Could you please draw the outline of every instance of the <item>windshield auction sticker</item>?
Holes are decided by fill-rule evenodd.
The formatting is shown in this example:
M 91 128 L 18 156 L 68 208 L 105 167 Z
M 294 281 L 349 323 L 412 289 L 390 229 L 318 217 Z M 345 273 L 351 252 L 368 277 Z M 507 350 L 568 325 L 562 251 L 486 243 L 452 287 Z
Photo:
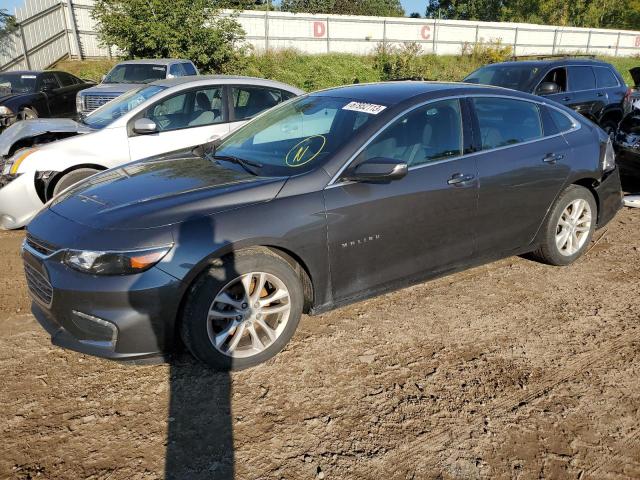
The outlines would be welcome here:
M 287 165 L 295 168 L 300 167 L 314 160 L 323 150 L 326 144 L 326 138 L 321 135 L 315 135 L 306 138 L 295 145 L 288 153 L 285 159 L 286 166 Z
M 369 103 L 365 103 L 353 101 L 343 107 L 343 110 L 347 110 L 377 115 L 383 111 L 388 107 Z

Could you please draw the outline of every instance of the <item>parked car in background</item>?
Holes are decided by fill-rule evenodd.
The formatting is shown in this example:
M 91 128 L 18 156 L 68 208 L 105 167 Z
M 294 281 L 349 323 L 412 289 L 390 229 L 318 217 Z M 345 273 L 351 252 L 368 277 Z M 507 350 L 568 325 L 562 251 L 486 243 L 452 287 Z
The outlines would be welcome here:
M 536 60 L 520 60 L 493 64 L 482 67 L 473 72 L 465 78 L 463 82 L 498 86 L 543 96 L 575 110 L 596 123 L 611 136 L 624 116 L 625 99 L 630 92 L 619 72 L 610 64 L 590 58 L 552 56 L 550 57 L 540 57 Z
M 147 157 L 201 144 L 223 137 L 259 113 L 302 93 L 299 89 L 278 82 L 254 78 L 226 76 L 197 76 L 163 80 L 140 86 L 98 109 L 79 122 L 46 120 L 34 120 L 13 125 L 0 136 L 0 155 L 6 155 L 0 166 L 0 227 L 6 229 L 23 227 L 48 200 L 71 185 L 102 170 Z M 67 138 L 38 146 L 42 138 L 51 139 L 59 136 Z
M 77 96 L 76 110 L 78 114 L 83 116 L 88 114 L 113 99 L 126 92 L 137 88 L 142 84 L 147 84 L 158 80 L 198 75 L 198 70 L 191 61 L 179 59 L 143 59 L 124 61 L 119 63 L 102 79 L 101 83 Z
M 622 176 L 636 180 L 640 180 L 640 110 L 636 107 L 622 120 L 615 135 L 614 145 L 617 154 L 616 159 Z
M 55 198 L 29 225 L 23 254 L 34 315 L 50 334 L 55 344 L 85 353 L 118 360 L 137 360 L 170 354 L 182 340 L 196 357 L 217 369 L 241 369 L 263 362 L 278 353 L 294 334 L 302 313 L 317 313 L 396 288 L 508 256 L 532 252 L 536 258 L 553 265 L 570 265 L 587 251 L 594 231 L 609 222 L 621 207 L 620 181 L 610 140 L 602 130 L 573 111 L 539 97 L 500 88 L 445 83 L 397 82 L 343 87 L 310 94 L 274 108 L 216 144 L 129 164 L 97 175 Z
M 77 93 L 94 85 L 94 82 L 81 79 L 66 72 L 48 70 L 46 71 L 20 71 L 0 73 L 0 130 L 18 121 L 28 119 L 56 117 L 75 117 L 75 99 Z

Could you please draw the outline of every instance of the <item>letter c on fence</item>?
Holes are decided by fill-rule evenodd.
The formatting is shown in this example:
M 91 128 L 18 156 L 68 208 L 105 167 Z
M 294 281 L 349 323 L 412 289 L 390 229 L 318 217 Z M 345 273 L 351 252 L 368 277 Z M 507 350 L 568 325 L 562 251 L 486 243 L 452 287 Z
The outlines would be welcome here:
M 422 27 L 421 32 L 421 37 L 425 40 L 429 40 L 431 37 L 431 29 L 429 25 L 426 25 Z
M 323 22 L 317 21 L 313 23 L 313 33 L 314 37 L 324 37 L 326 33 L 326 26 L 325 22 Z

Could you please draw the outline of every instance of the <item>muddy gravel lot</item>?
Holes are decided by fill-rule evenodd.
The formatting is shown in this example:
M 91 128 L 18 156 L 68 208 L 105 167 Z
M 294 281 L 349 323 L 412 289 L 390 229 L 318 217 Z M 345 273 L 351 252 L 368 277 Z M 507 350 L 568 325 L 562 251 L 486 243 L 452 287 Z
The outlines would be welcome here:
M 232 375 L 211 373 L 184 354 L 171 365 L 147 366 L 121 365 L 54 348 L 30 314 L 18 249 L 24 232 L 0 232 L 0 375 L 0 478 L 93 479 L 324 479 L 640 478 L 640 210 L 624 209 L 586 256 L 571 268 L 548 267 L 520 258 L 511 258 L 334 311 L 318 317 L 305 317 L 288 349 L 263 366 Z

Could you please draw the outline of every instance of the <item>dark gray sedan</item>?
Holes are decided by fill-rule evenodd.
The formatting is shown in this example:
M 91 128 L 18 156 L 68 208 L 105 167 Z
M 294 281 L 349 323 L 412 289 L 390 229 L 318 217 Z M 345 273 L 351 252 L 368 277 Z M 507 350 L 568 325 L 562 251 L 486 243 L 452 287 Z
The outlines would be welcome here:
M 319 92 L 294 99 L 254 119 L 221 142 L 146 160 L 101 173 L 55 198 L 29 225 L 23 253 L 34 315 L 49 332 L 55 345 L 115 360 L 146 360 L 169 355 L 182 340 L 195 356 L 215 368 L 242 369 L 274 357 L 291 338 L 303 313 L 315 314 L 374 295 L 504 257 L 527 253 L 551 265 L 570 265 L 587 250 L 594 231 L 610 221 L 621 206 L 620 182 L 610 141 L 602 130 L 571 110 L 539 97 L 500 88 L 444 83 L 400 82 L 352 86 Z

